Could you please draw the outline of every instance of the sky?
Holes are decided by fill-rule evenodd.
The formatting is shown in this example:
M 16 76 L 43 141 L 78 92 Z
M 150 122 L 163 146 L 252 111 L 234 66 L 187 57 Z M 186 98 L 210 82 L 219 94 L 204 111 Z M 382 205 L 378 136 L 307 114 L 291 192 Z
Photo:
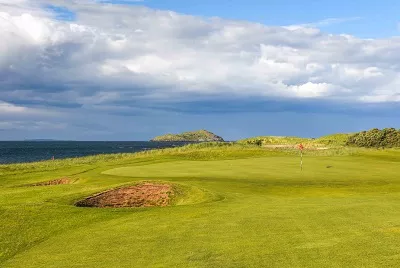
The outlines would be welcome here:
M 229 140 L 265 135 L 316 137 L 333 133 L 354 132 L 373 128 L 400 127 L 400 63 L 400 21 L 396 10 L 400 10 L 400 2 L 392 0 L 375 1 L 279 0 L 216 1 L 148 0 L 141 1 L 129 0 L 0 0 L 0 140 L 47 139 L 80 140 L 148 140 L 157 135 L 202 129 L 207 129 Z

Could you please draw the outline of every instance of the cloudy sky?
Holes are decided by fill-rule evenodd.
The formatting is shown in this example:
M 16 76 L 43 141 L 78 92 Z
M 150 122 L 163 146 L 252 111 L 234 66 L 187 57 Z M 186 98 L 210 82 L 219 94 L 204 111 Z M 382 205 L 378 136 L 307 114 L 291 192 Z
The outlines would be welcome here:
M 0 140 L 14 140 L 40 138 L 87 140 L 145 140 L 162 133 L 201 129 L 207 129 L 229 140 L 258 135 L 294 135 L 314 137 L 335 132 L 350 132 L 377 127 L 400 127 L 400 26 L 396 12 L 400 9 L 400 2 L 393 0 L 374 1 L 288 0 L 219 0 L 186 1 L 180 0 L 109 1 L 89 0 L 0 0 Z

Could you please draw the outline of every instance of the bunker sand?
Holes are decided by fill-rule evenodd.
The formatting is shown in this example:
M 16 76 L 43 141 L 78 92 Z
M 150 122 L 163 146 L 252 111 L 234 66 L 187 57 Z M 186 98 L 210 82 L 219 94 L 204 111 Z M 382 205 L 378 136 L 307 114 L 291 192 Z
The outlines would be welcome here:
M 164 184 L 144 183 L 138 185 L 120 188 L 107 191 L 87 198 L 76 203 L 76 206 L 81 207 L 96 207 L 105 208 L 109 207 L 113 208 L 128 207 L 150 207 L 155 206 L 164 207 L 169 205 L 173 194 L 173 190 L 171 185 Z

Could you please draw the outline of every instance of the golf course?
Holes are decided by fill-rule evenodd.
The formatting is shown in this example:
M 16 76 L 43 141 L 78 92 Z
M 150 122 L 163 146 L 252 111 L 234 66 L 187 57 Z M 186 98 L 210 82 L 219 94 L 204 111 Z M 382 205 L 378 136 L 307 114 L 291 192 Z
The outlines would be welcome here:
M 400 0 L 375 1 L 353 0 L 217 0 L 190 1 L 176 0 L 0 0 L 0 268 L 400 268 Z
M 238 143 L 203 143 L 174 148 L 127 154 L 102 155 L 34 163 L 0 165 L 0 267 L 177 267 L 398 267 L 400 263 L 400 149 L 374 149 L 333 146 L 323 150 L 310 149 L 306 144 L 303 154 L 303 170 L 300 169 L 300 152 L 293 148 L 274 148 Z M 97 202 L 82 201 L 127 186 L 130 190 L 151 188 L 157 202 L 161 198 L 156 192 L 163 190 L 162 202 L 136 207 L 126 207 L 114 199 L 107 203 L 106 197 Z M 91 202 L 102 206 L 88 206 Z

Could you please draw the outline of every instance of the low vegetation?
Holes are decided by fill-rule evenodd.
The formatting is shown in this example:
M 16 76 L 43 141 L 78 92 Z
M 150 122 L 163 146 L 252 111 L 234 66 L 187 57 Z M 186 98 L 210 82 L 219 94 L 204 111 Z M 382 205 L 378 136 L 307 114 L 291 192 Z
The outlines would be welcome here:
M 350 134 L 332 134 L 334 135 L 323 136 L 319 138 L 304 138 L 298 137 L 276 136 L 263 136 L 250 138 L 246 139 L 240 140 L 237 142 L 241 144 L 246 144 L 262 146 L 281 145 L 295 146 L 301 143 L 302 144 L 308 147 L 331 146 L 344 146 L 349 138 Z
M 348 146 L 353 147 L 376 148 L 400 148 L 400 131 L 393 128 L 386 128 L 381 130 L 376 128 L 368 131 L 364 131 L 356 133 L 342 134 L 336 134 L 324 136 L 317 138 L 311 138 L 268 136 L 262 136 L 239 140 L 238 143 L 243 144 L 272 147 L 270 146 L 286 145 L 290 147 L 294 147 L 301 143 L 309 148 L 313 148 L 327 146 L 331 148 Z
M 350 146 L 354 146 L 372 148 L 370 147 L 377 148 L 387 148 L 400 147 L 400 131 L 393 128 L 387 128 L 380 130 L 376 128 L 368 131 L 363 131 L 355 134 L 349 137 L 346 144 Z
M 296 137 L 276 136 L 258 136 L 260 137 L 256 137 L 240 140 L 239 139 L 238 143 L 243 144 L 256 145 L 260 146 L 267 145 L 295 145 L 301 143 L 307 143 L 312 141 L 312 139 L 302 138 Z
M 343 133 L 337 133 L 339 134 L 335 134 L 323 136 L 316 139 L 313 141 L 316 143 L 322 144 L 328 146 L 345 146 L 351 134 Z

